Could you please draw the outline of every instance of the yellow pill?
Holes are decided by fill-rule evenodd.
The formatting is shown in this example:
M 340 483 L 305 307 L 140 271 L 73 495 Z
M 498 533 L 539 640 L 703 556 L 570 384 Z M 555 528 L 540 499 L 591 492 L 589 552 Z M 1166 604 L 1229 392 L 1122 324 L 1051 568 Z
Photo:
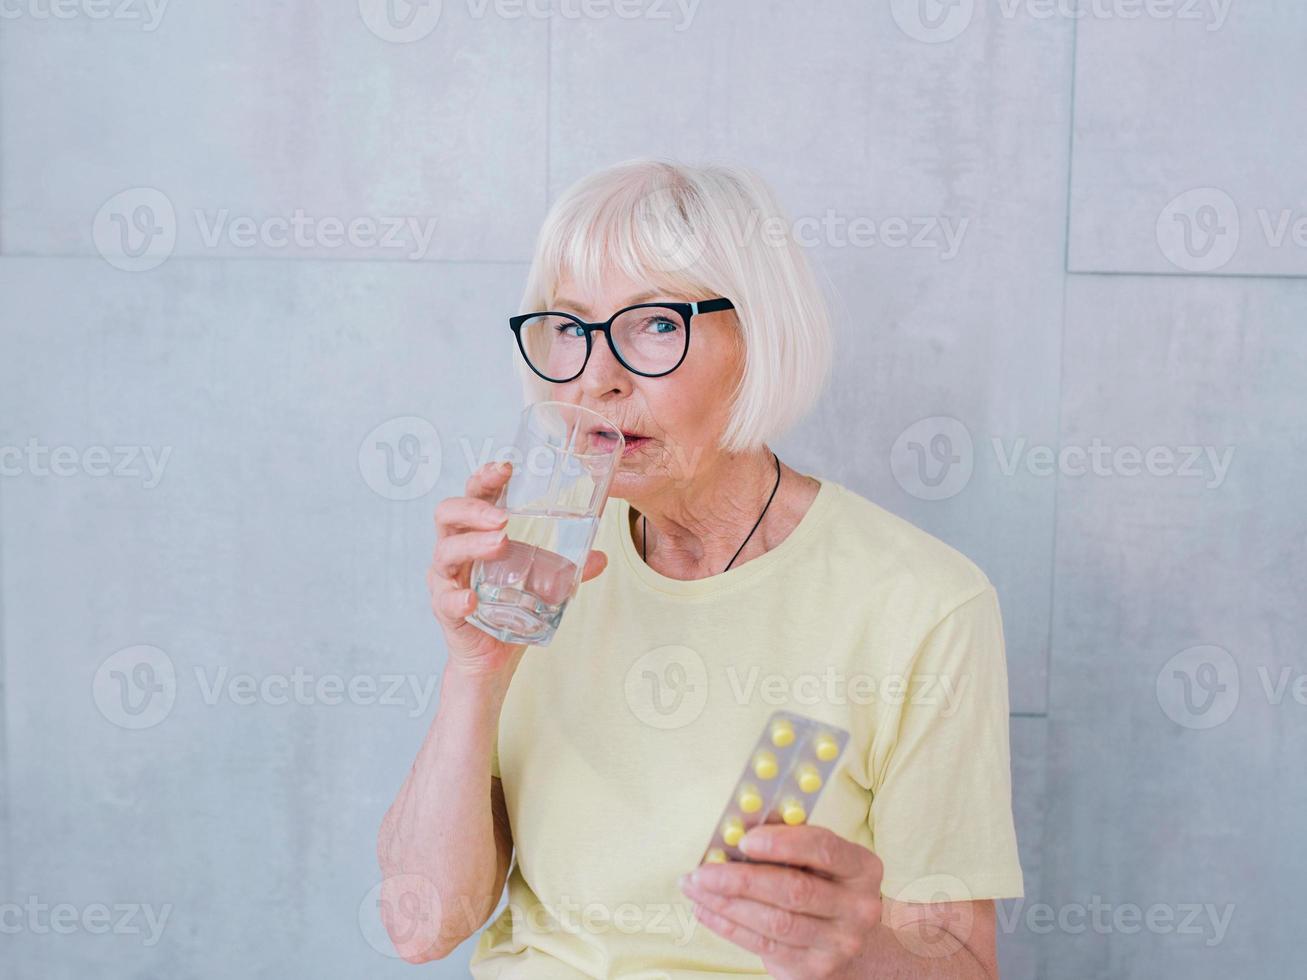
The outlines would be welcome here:
M 783 804 L 781 808 L 781 816 L 785 824 L 793 826 L 803 823 L 806 817 L 805 811 L 802 805 L 799 801 L 792 799 L 788 799 Z
M 721 848 L 712 848 L 707 853 L 705 860 L 706 863 L 725 863 L 728 859 L 726 854 Z
M 829 761 L 835 758 L 839 752 L 839 746 L 837 741 L 830 735 L 821 735 L 815 741 L 815 751 L 818 758 L 823 761 Z
M 751 786 L 743 788 L 738 798 L 740 809 L 746 813 L 753 813 L 758 811 L 762 805 L 762 798 L 756 788 Z
M 778 771 L 777 759 L 771 752 L 763 750 L 757 754 L 754 761 L 754 773 L 761 779 L 770 779 L 775 777 Z
M 739 817 L 731 816 L 723 823 L 722 830 L 722 836 L 725 843 L 730 846 L 737 846 L 744 835 L 745 831 L 745 827 L 742 821 Z
M 793 743 L 795 735 L 791 722 L 785 719 L 779 719 L 772 724 L 770 735 L 772 744 L 777 747 L 785 747 Z
M 799 786 L 803 792 L 808 793 L 816 792 L 821 786 L 822 782 L 819 774 L 816 768 L 810 764 L 805 764 L 800 769 L 798 773 L 797 780 Z

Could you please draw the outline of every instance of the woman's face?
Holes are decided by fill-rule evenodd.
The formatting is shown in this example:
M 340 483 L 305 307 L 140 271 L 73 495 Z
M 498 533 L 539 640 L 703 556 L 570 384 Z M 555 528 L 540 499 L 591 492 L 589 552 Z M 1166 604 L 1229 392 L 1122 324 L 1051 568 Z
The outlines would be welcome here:
M 581 377 L 555 387 L 554 400 L 577 404 L 603 415 L 626 434 L 627 446 L 610 488 L 613 496 L 631 498 L 653 495 L 690 481 L 719 455 L 718 442 L 727 424 L 730 407 L 728 397 L 743 372 L 743 353 L 735 311 L 729 310 L 693 316 L 688 353 L 679 367 L 664 377 L 650 378 L 631 373 L 617 361 L 602 334 L 592 334 L 593 348 Z M 562 278 L 550 308 L 575 314 L 588 322 L 604 321 L 620 309 L 643 302 L 705 300 L 714 296 L 681 296 L 658 291 L 610 269 L 599 292 L 585 292 L 569 277 Z

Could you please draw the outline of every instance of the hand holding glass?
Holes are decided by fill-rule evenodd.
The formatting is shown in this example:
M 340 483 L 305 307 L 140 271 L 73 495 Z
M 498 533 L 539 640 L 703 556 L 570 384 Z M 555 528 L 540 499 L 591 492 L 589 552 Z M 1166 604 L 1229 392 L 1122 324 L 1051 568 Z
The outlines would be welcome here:
M 513 471 L 497 503 L 508 512 L 507 539 L 499 557 L 477 560 L 472 567 L 470 584 L 477 594 L 477 607 L 467 621 L 504 642 L 545 646 L 552 640 L 567 605 L 577 590 L 624 446 L 622 432 L 599 414 L 566 402 L 538 402 L 524 410 L 513 448 Z

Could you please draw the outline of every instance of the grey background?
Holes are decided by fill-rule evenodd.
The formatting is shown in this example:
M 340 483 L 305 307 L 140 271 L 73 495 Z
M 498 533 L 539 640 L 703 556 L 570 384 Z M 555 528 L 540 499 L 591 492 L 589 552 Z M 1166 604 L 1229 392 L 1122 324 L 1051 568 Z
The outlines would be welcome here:
M 1307 735 L 1305 628 L 1307 275 L 1307 10 L 1293 0 L 1143 2 L 790 2 L 439 4 L 418 8 L 410 29 L 393 26 L 381 4 L 231 3 L 51 9 L 23 0 L 0 21 L 0 446 L 19 452 L 0 481 L 0 638 L 3 792 L 0 903 L 112 907 L 171 910 L 157 943 L 131 922 L 100 935 L 95 918 L 59 932 L 25 909 L 0 938 L 0 972 L 15 977 L 403 976 L 414 969 L 387 956 L 373 906 L 375 829 L 428 723 L 443 651 L 424 596 L 433 506 L 509 436 L 519 401 L 504 318 L 519 299 L 530 244 L 551 198 L 585 172 L 635 155 L 738 162 L 757 168 L 816 236 L 810 252 L 833 300 L 841 356 L 819 410 L 776 447 L 792 466 L 836 479 L 952 543 L 984 567 L 1002 595 L 1011 679 L 1014 787 L 1027 899 L 1001 904 L 1004 977 L 1282 977 L 1296 972 Z M 396 248 L 209 234 L 216 221 L 295 214 L 318 219 L 402 218 L 434 233 Z M 1190 445 L 1230 456 L 1226 474 L 1136 473 L 1127 459 L 1088 474 L 1013 451 L 1095 445 L 1182 456 Z M 304 704 L 219 686 L 235 675 L 290 678 L 417 683 L 393 698 L 316 696 Z M 63 476 L 28 460 L 29 440 L 44 448 L 133 447 L 169 454 L 160 480 L 74 461 Z M 166 689 L 129 715 L 108 672 L 137 665 L 144 644 Z M 133 272 L 116 222 L 155 226 L 156 268 Z M 472 942 L 424 975 L 464 976 Z M 851 243 L 852 219 L 888 234 Z M 953 255 L 940 224 L 965 229 Z M 379 442 L 402 456 L 392 479 Z M 413 438 L 427 462 L 407 468 Z

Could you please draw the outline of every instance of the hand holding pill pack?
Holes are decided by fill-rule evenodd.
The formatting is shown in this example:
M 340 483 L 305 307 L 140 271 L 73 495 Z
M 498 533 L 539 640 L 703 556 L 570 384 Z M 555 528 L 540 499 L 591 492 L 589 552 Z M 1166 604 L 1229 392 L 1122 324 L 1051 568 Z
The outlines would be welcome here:
M 849 737 L 847 730 L 788 712 L 778 711 L 769 718 L 733 790 L 700 863 L 719 863 L 727 861 L 750 861 L 737 846 L 748 830 L 760 824 L 782 822 L 791 826 L 805 823 L 839 761 Z

